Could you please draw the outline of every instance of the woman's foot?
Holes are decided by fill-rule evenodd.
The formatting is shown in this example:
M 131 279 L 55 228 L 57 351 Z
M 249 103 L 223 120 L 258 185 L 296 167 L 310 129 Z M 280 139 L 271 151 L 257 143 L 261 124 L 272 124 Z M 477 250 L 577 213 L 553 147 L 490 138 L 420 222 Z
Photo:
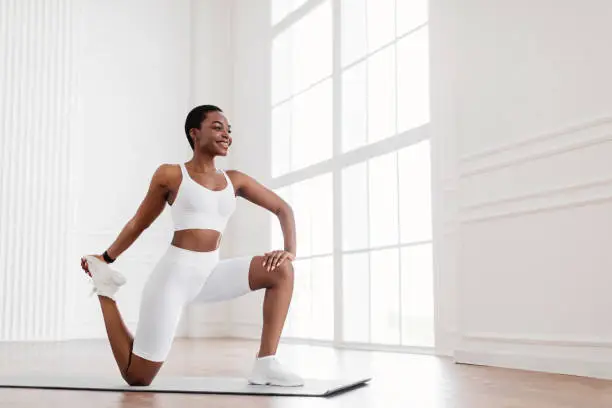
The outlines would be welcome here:
M 91 294 L 96 294 L 99 296 L 105 296 L 115 301 L 115 295 L 119 288 L 126 283 L 125 277 L 120 273 L 110 268 L 106 262 L 93 255 L 87 255 L 82 260 L 83 269 L 86 271 L 91 278 L 94 286 Z
M 301 377 L 285 368 L 275 356 L 265 356 L 267 357 L 257 358 L 250 376 L 248 380 L 250 384 L 292 387 L 303 386 L 304 381 Z

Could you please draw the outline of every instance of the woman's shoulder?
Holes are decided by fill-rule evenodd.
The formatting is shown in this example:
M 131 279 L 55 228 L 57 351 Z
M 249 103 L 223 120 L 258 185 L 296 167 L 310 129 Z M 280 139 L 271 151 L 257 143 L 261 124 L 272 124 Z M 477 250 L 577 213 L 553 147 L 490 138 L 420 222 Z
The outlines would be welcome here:
M 181 168 L 179 163 L 163 163 L 158 165 L 153 175 L 153 178 L 158 184 L 170 187 L 180 182 L 181 178 Z
M 253 177 L 242 171 L 234 169 L 229 170 L 225 170 L 226 174 L 230 177 L 230 179 L 234 185 L 237 189 L 257 185 L 259 184 L 257 180 Z
M 181 164 L 179 163 L 162 163 L 160 164 L 159 164 L 155 172 L 156 173 L 158 173 L 162 175 L 169 176 L 177 175 L 181 174 Z
M 235 169 L 224 169 L 223 171 L 229 176 L 233 183 L 235 181 L 240 181 L 240 180 L 248 177 L 248 175 L 243 172 L 240 171 Z

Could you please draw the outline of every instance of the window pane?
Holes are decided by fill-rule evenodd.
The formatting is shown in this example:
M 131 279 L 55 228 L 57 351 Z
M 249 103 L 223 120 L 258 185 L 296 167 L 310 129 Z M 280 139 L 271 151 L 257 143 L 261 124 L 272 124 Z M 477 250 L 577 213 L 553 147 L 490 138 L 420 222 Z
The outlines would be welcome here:
M 432 239 L 431 185 L 430 152 L 430 146 L 429 141 L 423 141 L 399 151 L 399 179 L 400 239 L 402 243 L 409 243 L 428 240 Z
M 272 25 L 276 24 L 286 17 L 287 15 L 296 10 L 308 0 L 272 0 L 271 5 L 271 21 Z
M 331 173 L 313 178 L 308 183 L 308 187 L 310 198 L 310 206 L 312 225 L 311 224 L 312 231 L 311 235 L 312 239 L 311 249 L 313 255 L 329 254 L 333 252 L 333 181 Z
M 297 10 L 300 7 L 308 1 L 309 0 L 290 0 L 293 4 L 293 11 Z M 284 0 L 286 1 L 288 0 Z
M 434 346 L 434 318 L 432 248 L 431 243 L 417 246 L 402 248 L 401 256 L 402 304 L 402 341 L 404 345 L 419 346 Z
M 370 324 L 370 293 L 369 270 L 369 253 L 359 253 L 355 254 L 344 255 L 343 260 L 343 341 L 356 342 L 369 342 Z
M 397 108 L 399 113 L 398 118 L 398 131 L 402 132 L 422 125 L 429 122 L 429 73 L 428 50 L 428 31 L 425 27 L 399 41 L 397 45 L 398 71 L 398 95 Z
M 292 91 L 294 95 L 322 79 L 331 75 L 332 69 L 332 29 L 331 6 L 330 2 L 326 1 L 311 12 L 293 26 L 292 63 L 293 74 Z
M 367 22 L 366 15 L 366 0 L 342 0 L 341 4 L 342 26 L 342 41 L 341 45 L 342 53 L 342 65 L 345 66 L 366 55 L 367 51 L 366 26 Z
M 371 52 L 394 40 L 395 38 L 395 0 L 367 0 L 367 31 L 368 51 Z
M 396 131 L 396 113 L 395 60 L 395 46 L 390 46 L 370 57 L 368 67 L 368 139 L 369 143 L 381 140 L 394 135 Z
M 273 41 L 272 48 L 271 90 L 272 104 L 275 104 L 290 97 L 291 95 L 291 32 L 287 31 L 277 36 Z
M 291 100 L 272 110 L 272 167 L 271 171 L 274 178 L 290 171 L 290 164 L 291 152 L 290 147 L 291 125 Z
M 282 230 L 279 221 L 278 217 L 270 213 L 269 215 L 271 239 L 270 240 L 271 249 L 280 249 L 284 248 L 284 238 Z M 290 187 L 284 187 L 279 189 L 275 190 L 276 194 L 286 201 L 291 204 L 293 201 Z
M 291 158 L 292 170 L 296 170 L 330 158 L 332 154 L 332 83 L 330 78 L 295 98 L 293 103 L 292 122 Z
M 423 24 L 427 22 L 428 16 L 428 0 L 397 0 L 397 11 L 396 15 L 397 19 L 397 37 L 405 34 Z
M 312 269 L 311 273 L 312 287 L 312 297 L 311 301 L 312 309 L 312 332 L 309 337 L 324 340 L 332 340 L 334 335 L 334 298 L 333 294 L 334 290 L 333 259 L 332 255 L 327 257 L 315 258 L 311 260 Z
M 355 148 L 365 145 L 367 140 L 367 78 L 366 63 L 365 61 L 352 67 L 344 72 L 342 78 L 342 151 L 346 152 Z
M 291 12 L 292 0 L 271 0 L 271 21 L 273 25 L 277 23 L 281 20 L 287 15 Z
M 308 183 L 308 181 L 295 184 L 291 186 L 292 194 L 292 200 L 291 204 L 294 214 L 296 226 L 297 257 L 308 257 L 312 255 L 312 216 L 311 207 L 313 200 Z
M 369 244 L 368 231 L 368 196 L 367 192 L 368 184 L 367 163 L 363 162 L 343 169 L 342 174 L 342 223 L 343 233 L 342 237 L 344 250 L 351 250 L 367 248 Z
M 288 314 L 282 336 L 293 337 L 310 338 L 312 331 L 312 310 L 311 259 L 297 260 L 293 262 L 295 274 L 294 285 L 294 289 Z
M 398 202 L 397 179 L 397 165 L 396 152 L 383 155 L 369 160 L 369 217 L 370 247 L 398 244 Z
M 314 255 L 331 254 L 333 250 L 333 182 L 331 172 L 280 189 L 279 195 L 291 205 L 294 213 L 296 228 L 297 256 L 300 258 L 309 257 Z M 282 231 L 277 217 L 272 216 L 273 228 L 273 235 L 277 239 L 275 248 L 283 248 Z
M 400 329 L 399 324 L 400 318 L 399 287 L 399 250 L 396 248 L 376 251 L 372 251 L 370 264 L 371 286 L 371 340 L 373 343 L 390 344 L 399 344 L 400 340 Z

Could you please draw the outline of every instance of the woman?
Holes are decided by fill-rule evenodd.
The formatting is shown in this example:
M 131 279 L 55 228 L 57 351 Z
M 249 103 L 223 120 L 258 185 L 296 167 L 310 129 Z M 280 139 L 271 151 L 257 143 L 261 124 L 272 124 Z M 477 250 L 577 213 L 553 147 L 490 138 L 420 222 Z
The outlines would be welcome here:
M 225 172 L 215 167 L 215 156 L 226 156 L 232 142 L 230 127 L 221 109 L 210 104 L 193 108 L 186 118 L 185 133 L 194 153 L 190 161 L 176 165 L 163 163 L 154 173 L 146 196 L 132 219 L 127 223 L 111 246 L 101 255 L 87 255 L 81 259 L 81 266 L 92 279 L 94 292 L 98 295 L 112 351 L 122 375 L 129 385 L 148 386 L 157 374 L 169 352 L 183 306 L 191 302 L 207 302 L 231 299 L 259 289 L 265 289 L 263 308 L 263 326 L 260 347 L 249 379 L 249 383 L 285 386 L 302 386 L 303 380 L 283 367 L 275 355 L 292 296 L 294 279 L 292 263 L 296 254 L 295 225 L 292 208 L 274 193 L 245 174 L 235 170 Z M 126 281 L 122 274 L 108 266 L 135 241 L 144 230 L 150 226 L 163 210 L 167 202 L 170 206 L 174 225 L 174 234 L 171 244 L 150 275 L 143 291 L 138 324 L 133 338 L 122 320 L 115 301 L 115 293 Z M 224 228 L 235 207 L 237 197 L 241 197 L 278 215 L 284 236 L 285 249 L 268 252 L 263 256 L 245 257 L 219 260 L 219 246 Z

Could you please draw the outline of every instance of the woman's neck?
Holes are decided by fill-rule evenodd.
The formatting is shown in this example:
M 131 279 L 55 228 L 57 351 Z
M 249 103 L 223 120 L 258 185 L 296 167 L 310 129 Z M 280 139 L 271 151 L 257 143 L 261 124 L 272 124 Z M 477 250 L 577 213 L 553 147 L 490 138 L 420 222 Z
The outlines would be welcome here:
M 215 163 L 214 156 L 210 155 L 203 154 L 196 152 L 190 161 L 193 169 L 199 173 L 208 173 L 217 171 Z

